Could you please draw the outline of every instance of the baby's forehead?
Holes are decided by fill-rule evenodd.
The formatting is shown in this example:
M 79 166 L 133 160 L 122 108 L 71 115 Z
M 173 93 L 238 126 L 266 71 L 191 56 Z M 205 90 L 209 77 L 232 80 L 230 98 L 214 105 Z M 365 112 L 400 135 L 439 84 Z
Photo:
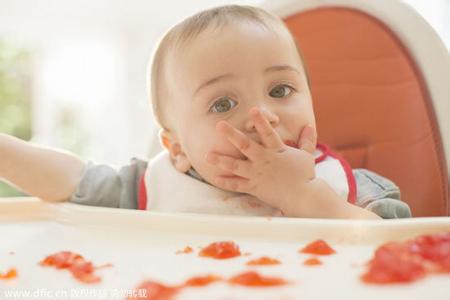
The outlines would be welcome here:
M 174 94 L 179 92 L 193 94 L 200 85 L 219 77 L 223 77 L 228 74 L 243 80 L 259 80 L 256 78 L 267 78 L 264 71 L 273 66 L 290 65 L 303 74 L 303 64 L 294 43 L 289 35 L 279 31 L 270 31 L 264 28 L 244 30 L 239 26 L 231 26 L 220 31 L 205 31 L 180 47 L 172 49 L 167 61 L 166 72 L 166 79 Z
M 169 65 L 174 64 L 178 65 L 189 60 L 189 54 L 193 54 L 201 53 L 211 46 L 218 50 L 216 56 L 222 55 L 221 47 L 233 48 L 232 46 L 239 37 L 244 37 L 238 41 L 249 44 L 253 43 L 249 34 L 259 35 L 260 31 L 266 37 L 276 37 L 278 45 L 283 49 L 297 53 L 297 48 L 294 39 L 286 27 L 278 25 L 270 26 L 254 22 L 238 22 L 219 26 L 210 26 L 195 35 L 189 35 L 186 39 L 180 38 L 167 49 L 166 57 L 167 61 L 170 61 Z M 249 55 L 241 48 L 238 49 L 237 45 L 232 51 L 235 56 L 243 55 Z M 252 49 L 252 53 L 264 51 L 264 49 Z M 215 57 L 214 53 L 208 52 L 210 54 Z M 225 36 L 231 37 L 228 39 L 223 37 Z M 252 27 L 250 31 L 248 29 Z
M 220 25 L 214 24 L 207 26 L 200 31 L 183 35 L 182 33 L 170 48 L 174 52 L 182 51 L 192 47 L 199 43 L 203 43 L 206 39 L 208 42 L 221 43 L 217 38 L 222 36 L 230 31 L 233 36 L 244 35 L 248 34 L 249 28 L 252 28 L 255 32 L 259 31 L 268 33 L 281 39 L 293 41 L 293 37 L 286 27 L 280 24 L 268 24 L 252 21 L 245 21 L 241 20 L 233 23 L 221 24 Z

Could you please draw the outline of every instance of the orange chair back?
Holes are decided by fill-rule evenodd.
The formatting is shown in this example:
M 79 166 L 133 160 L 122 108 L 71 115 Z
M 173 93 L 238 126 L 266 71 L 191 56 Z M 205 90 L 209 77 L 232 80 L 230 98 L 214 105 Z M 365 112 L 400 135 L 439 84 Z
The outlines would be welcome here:
M 393 180 L 401 188 L 402 200 L 410 205 L 414 216 L 442 216 L 448 214 L 448 180 L 444 152 L 430 96 L 420 71 L 406 48 L 391 30 L 378 20 L 361 11 L 346 8 L 332 7 L 325 7 L 302 12 L 284 19 L 301 48 L 310 78 L 314 105 L 316 114 L 319 142 L 327 144 L 345 157 L 354 168 L 366 168 Z

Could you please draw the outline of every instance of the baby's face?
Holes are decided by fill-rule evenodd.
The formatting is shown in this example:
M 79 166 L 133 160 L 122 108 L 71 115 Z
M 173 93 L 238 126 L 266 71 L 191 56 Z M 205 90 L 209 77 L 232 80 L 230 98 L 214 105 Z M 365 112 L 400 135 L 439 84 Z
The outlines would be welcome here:
M 169 55 L 166 67 L 169 100 L 166 112 L 173 131 L 172 145 L 178 144 L 180 152 L 177 157 L 171 154 L 178 170 L 184 172 L 191 166 L 208 182 L 213 183 L 216 176 L 232 176 L 206 161 L 206 156 L 210 151 L 238 158 L 243 158 L 242 154 L 223 136 L 216 129 L 217 121 L 225 120 L 256 141 L 260 141 L 248 111 L 253 107 L 260 108 L 281 138 L 287 145 L 298 141 L 299 134 L 305 126 L 310 125 L 315 130 L 315 120 L 307 81 L 298 52 L 291 38 L 284 32 L 277 34 L 254 24 L 238 24 L 216 31 L 206 31 L 191 41 L 174 55 Z

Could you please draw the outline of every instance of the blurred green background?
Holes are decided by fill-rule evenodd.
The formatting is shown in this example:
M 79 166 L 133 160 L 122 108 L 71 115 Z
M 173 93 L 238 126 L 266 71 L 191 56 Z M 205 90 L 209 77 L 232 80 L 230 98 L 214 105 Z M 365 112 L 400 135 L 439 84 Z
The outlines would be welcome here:
M 24 140 L 30 140 L 32 132 L 32 116 L 30 96 L 30 81 L 29 77 L 30 63 L 30 56 L 27 51 L 14 46 L 4 41 L 0 40 L 0 132 L 12 135 Z M 24 194 L 4 182 L 0 181 L 0 197 L 5 197 L 20 196 Z

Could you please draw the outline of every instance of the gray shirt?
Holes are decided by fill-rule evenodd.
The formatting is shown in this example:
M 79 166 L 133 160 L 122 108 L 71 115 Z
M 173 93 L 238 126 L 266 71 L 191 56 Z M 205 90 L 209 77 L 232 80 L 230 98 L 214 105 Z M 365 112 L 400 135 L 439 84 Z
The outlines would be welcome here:
M 96 164 L 89 162 L 85 169 L 80 182 L 70 200 L 74 203 L 85 205 L 132 209 L 137 209 L 139 182 L 149 164 L 145 161 L 134 157 L 129 164 L 117 169 L 111 166 L 103 164 Z M 357 188 L 357 199 L 355 204 L 371 211 L 383 218 L 400 218 L 411 217 L 411 212 L 409 206 L 400 200 L 400 190 L 392 181 L 366 169 L 354 169 L 353 173 L 355 177 Z M 191 176 L 198 179 L 195 172 L 190 171 L 186 176 Z

